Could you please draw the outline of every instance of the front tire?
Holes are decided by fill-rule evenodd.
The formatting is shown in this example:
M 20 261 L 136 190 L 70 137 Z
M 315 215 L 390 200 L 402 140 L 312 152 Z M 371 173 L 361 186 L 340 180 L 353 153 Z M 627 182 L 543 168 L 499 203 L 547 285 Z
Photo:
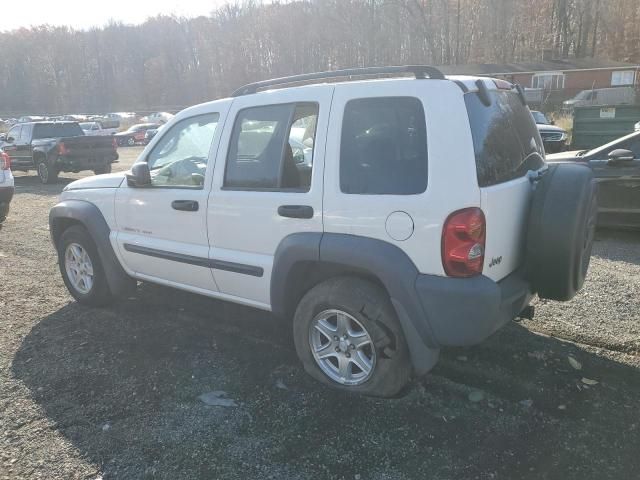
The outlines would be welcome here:
M 95 169 L 94 172 L 95 175 L 108 174 L 112 173 L 112 167 L 111 163 L 109 163 L 104 166 Z
M 355 277 L 337 277 L 321 283 L 305 294 L 295 312 L 293 329 L 295 348 L 307 373 L 324 384 L 343 391 L 382 397 L 393 397 L 407 385 L 411 376 L 411 366 L 408 348 L 396 314 L 385 290 L 374 283 Z
M 58 171 L 50 165 L 47 161 L 43 159 L 37 165 L 37 173 L 40 180 L 43 184 L 52 184 L 56 182 L 58 178 Z
M 73 226 L 64 231 L 58 243 L 58 263 L 65 284 L 70 293 L 79 303 L 90 306 L 104 306 L 112 302 L 112 297 L 95 243 L 86 229 L 80 226 Z

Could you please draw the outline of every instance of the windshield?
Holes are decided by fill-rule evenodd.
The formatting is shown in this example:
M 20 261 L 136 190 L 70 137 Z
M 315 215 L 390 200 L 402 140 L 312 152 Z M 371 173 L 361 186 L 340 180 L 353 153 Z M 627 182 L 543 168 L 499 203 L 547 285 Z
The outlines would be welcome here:
M 538 111 L 531 111 L 532 115 L 534 119 L 537 124 L 549 125 L 550 123 L 544 114 Z
M 578 93 L 574 98 L 574 100 L 589 100 L 591 97 L 591 90 L 586 90 Z
M 52 138 L 57 138 L 81 136 L 85 135 L 78 123 L 48 123 L 43 124 L 36 124 L 34 127 L 33 139 Z
M 618 144 L 623 142 L 631 138 L 640 136 L 637 131 L 635 132 L 620 138 L 613 140 L 613 141 L 591 150 L 584 152 L 583 155 L 590 156 L 596 156 L 602 152 L 614 147 Z
M 84 130 L 90 130 L 94 127 L 95 123 L 91 122 L 83 122 L 79 124 L 83 131 Z

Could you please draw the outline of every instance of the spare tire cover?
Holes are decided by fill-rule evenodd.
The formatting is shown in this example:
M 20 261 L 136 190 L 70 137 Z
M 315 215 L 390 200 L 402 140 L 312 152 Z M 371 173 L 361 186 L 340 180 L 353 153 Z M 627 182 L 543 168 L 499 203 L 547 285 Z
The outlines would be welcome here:
M 563 301 L 572 299 L 583 285 L 589 265 L 595 229 L 597 213 L 597 186 L 590 168 L 586 165 L 574 164 L 551 164 L 547 171 L 537 183 L 531 206 L 528 229 L 526 251 L 526 271 L 533 288 L 541 298 Z

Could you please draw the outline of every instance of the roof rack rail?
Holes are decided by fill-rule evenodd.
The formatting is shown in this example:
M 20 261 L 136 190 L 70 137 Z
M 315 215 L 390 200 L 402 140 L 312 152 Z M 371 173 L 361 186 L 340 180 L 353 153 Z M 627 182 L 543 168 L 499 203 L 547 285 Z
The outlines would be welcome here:
M 399 74 L 406 74 L 410 73 L 414 75 L 416 79 L 424 79 L 428 76 L 429 79 L 445 79 L 444 74 L 436 68 L 431 66 L 417 65 L 408 65 L 406 66 L 370 67 L 338 70 L 297 75 L 256 82 L 248 84 L 234 91 L 231 96 L 236 97 L 255 93 L 259 90 L 267 87 L 292 84 L 320 80 L 351 77 L 373 76 Z

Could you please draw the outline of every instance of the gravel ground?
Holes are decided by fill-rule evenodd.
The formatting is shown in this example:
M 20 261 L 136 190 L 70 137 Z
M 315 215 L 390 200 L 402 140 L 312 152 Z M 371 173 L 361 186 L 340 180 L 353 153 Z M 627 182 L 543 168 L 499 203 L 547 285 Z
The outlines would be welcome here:
M 324 390 L 303 373 L 288 338 L 265 313 L 152 285 L 142 284 L 137 295 L 109 309 L 89 309 L 74 303 L 62 284 L 48 236 L 47 214 L 65 183 L 82 175 L 64 175 L 59 185 L 41 186 L 35 176 L 17 175 L 13 209 L 0 237 L 0 478 L 136 479 L 140 478 L 309 479 L 638 479 L 640 443 L 640 234 L 599 232 L 589 277 L 582 293 L 570 303 L 536 302 L 536 320 L 511 324 L 479 347 L 445 350 L 437 367 L 409 390 L 404 398 L 385 400 L 354 397 Z M 236 406 L 208 406 L 198 399 L 202 393 L 222 390 Z M 131 164 L 140 149 L 121 149 L 121 170 Z

